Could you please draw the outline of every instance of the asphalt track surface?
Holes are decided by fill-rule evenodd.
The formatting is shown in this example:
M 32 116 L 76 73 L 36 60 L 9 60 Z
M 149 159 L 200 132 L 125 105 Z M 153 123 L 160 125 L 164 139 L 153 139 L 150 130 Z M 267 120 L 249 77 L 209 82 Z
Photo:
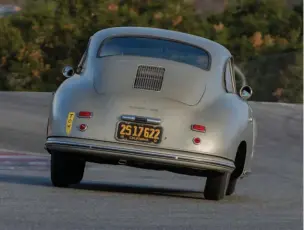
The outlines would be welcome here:
M 251 103 L 257 119 L 259 133 L 254 161 L 252 174 L 238 183 L 236 194 L 221 201 L 208 201 L 203 199 L 204 178 L 179 175 L 171 173 L 128 168 L 123 166 L 106 166 L 91 164 L 86 170 L 84 179 L 80 185 L 65 189 L 52 187 L 49 174 L 49 157 L 43 148 L 50 95 L 46 93 L 4 93 L 0 94 L 0 151 L 0 230 L 18 230 L 37 229 L 41 230 L 114 229 L 180 229 L 251 230 L 256 229 L 279 230 L 302 229 L 302 180 L 302 158 L 303 154 L 302 145 L 303 137 L 302 126 L 302 105 L 287 105 L 263 103 Z M 24 155 L 23 152 L 32 152 Z

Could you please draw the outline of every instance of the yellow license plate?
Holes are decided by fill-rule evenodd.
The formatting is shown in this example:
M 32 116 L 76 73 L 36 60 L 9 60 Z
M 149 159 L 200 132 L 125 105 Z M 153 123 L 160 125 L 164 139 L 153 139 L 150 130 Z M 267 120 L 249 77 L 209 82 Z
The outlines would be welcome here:
M 153 126 L 144 124 L 134 123 L 124 122 L 120 122 L 118 125 L 117 131 L 116 135 L 118 139 L 132 141 L 160 144 L 162 135 L 163 130 L 161 126 Z

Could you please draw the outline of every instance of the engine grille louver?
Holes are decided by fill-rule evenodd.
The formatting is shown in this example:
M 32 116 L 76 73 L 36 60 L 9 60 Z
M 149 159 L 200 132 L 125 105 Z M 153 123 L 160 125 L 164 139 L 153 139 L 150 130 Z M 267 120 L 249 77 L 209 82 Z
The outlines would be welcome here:
M 137 72 L 133 87 L 137 89 L 143 89 L 147 90 L 160 91 L 162 87 L 163 80 L 165 71 L 165 68 L 159 67 L 141 65 L 140 67 L 139 65 Z

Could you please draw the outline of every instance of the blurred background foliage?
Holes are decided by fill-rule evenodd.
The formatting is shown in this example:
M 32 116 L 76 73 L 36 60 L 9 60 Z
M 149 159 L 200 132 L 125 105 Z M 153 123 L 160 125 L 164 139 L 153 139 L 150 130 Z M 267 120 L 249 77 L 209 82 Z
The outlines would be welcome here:
M 102 29 L 117 26 L 143 26 L 163 28 L 190 33 L 214 40 L 227 47 L 234 54 L 235 62 L 246 75 L 248 83 L 253 87 L 254 93 L 252 100 L 297 103 L 303 103 L 303 4 L 287 7 L 284 0 L 236 0 L 226 6 L 224 11 L 217 13 L 198 13 L 196 5 L 190 0 L 70 0 L 27 0 L 21 11 L 16 14 L 0 18 L 0 90 L 19 91 L 54 91 L 64 79 L 61 73 L 62 67 L 67 64 L 75 66 L 77 65 L 91 35 Z

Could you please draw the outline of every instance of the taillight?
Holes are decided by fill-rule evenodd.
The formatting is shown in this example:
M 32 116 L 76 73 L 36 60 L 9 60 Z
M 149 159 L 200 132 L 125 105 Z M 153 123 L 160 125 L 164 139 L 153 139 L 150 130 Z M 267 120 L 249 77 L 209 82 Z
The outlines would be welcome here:
M 197 124 L 193 124 L 191 127 L 191 130 L 199 132 L 201 132 L 205 133 L 206 131 L 206 127 L 202 125 Z
M 91 118 L 93 115 L 93 113 L 88 111 L 80 111 L 77 116 L 80 118 Z
M 88 126 L 86 124 L 82 124 L 79 126 L 79 130 L 83 132 L 84 131 L 86 130 Z
M 201 139 L 199 137 L 195 137 L 194 139 L 193 137 L 193 143 L 197 145 L 201 143 Z

